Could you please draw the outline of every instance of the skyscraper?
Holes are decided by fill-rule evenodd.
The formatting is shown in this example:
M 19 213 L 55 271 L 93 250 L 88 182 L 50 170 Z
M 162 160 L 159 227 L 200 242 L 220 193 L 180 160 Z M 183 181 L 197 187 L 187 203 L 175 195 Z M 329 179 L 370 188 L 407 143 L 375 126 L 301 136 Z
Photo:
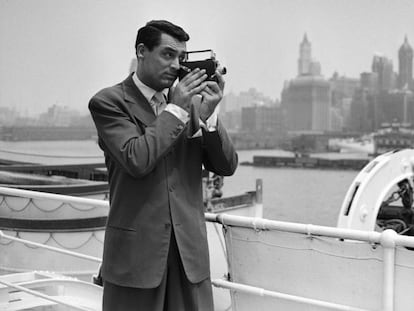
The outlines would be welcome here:
M 298 66 L 298 76 L 311 75 L 320 75 L 321 73 L 321 67 L 319 62 L 315 61 L 312 57 L 312 49 L 311 44 L 307 37 L 307 34 L 305 33 L 302 41 L 300 45 L 299 53 Z
M 300 45 L 298 64 L 298 77 L 286 83 L 282 93 L 282 105 L 285 112 L 286 122 L 287 129 L 291 131 L 324 131 L 329 130 L 330 123 L 329 118 L 330 92 L 330 83 L 321 76 L 320 64 L 312 59 L 311 45 L 305 33 L 303 40 Z
M 406 36 L 404 42 L 399 50 L 399 65 L 398 88 L 401 89 L 407 88 L 409 89 L 413 89 L 413 50 L 408 41 Z
M 394 88 L 394 76 L 392 60 L 382 55 L 374 55 L 372 65 L 372 72 L 377 73 L 378 77 L 378 91 L 388 91 Z
M 298 64 L 298 75 L 305 75 L 310 74 L 310 70 L 312 58 L 311 53 L 311 44 L 308 40 L 306 32 L 300 46 Z

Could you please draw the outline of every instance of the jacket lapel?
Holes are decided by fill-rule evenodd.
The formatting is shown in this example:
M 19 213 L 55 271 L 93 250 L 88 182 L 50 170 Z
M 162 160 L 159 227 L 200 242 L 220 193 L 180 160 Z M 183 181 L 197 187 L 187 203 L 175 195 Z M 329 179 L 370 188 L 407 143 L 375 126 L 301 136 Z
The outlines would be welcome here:
M 147 126 L 153 122 L 156 117 L 150 105 L 150 104 L 135 84 L 132 78 L 132 74 L 126 78 L 122 83 L 124 93 L 124 97 L 125 101 L 131 103 L 130 107 L 131 111 L 137 119 Z

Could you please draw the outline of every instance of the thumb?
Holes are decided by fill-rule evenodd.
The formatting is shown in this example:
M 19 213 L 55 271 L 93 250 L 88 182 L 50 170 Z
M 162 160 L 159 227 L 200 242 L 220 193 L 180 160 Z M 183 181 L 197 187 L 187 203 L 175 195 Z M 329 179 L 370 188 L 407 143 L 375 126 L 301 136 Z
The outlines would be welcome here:
M 171 86 L 168 91 L 167 98 L 167 102 L 171 102 L 171 99 L 173 94 L 175 90 L 175 86 Z

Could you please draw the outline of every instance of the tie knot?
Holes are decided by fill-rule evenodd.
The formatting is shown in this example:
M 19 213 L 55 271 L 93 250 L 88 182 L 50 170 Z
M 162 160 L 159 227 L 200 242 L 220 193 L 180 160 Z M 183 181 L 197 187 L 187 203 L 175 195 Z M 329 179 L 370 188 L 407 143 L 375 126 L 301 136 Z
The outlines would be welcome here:
M 152 98 L 153 106 L 154 113 L 157 115 L 160 114 L 165 107 L 166 101 L 164 94 L 161 92 L 156 92 L 153 96 Z
M 158 104 L 161 104 L 165 102 L 165 98 L 163 93 L 161 92 L 156 92 L 153 96 L 153 101 Z

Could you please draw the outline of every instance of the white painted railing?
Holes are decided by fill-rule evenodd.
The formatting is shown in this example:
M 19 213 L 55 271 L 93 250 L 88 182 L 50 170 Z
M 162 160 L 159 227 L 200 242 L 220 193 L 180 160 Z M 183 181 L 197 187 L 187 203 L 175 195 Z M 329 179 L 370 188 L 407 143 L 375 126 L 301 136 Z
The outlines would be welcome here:
M 310 237 L 315 236 L 329 237 L 352 241 L 358 241 L 367 242 L 371 244 L 380 244 L 384 249 L 383 260 L 382 311 L 393 311 L 394 307 L 395 259 L 396 247 L 400 246 L 409 247 L 414 247 L 414 237 L 404 236 L 399 235 L 394 231 L 389 229 L 382 232 L 366 231 L 355 230 L 313 225 L 276 221 L 259 218 L 236 216 L 223 214 L 219 215 L 206 215 L 206 220 L 220 223 L 225 226 L 250 228 L 257 231 L 264 230 L 272 230 L 303 234 Z M 212 280 L 215 286 L 259 296 L 265 296 L 283 299 L 290 300 L 315 306 L 319 306 L 336 310 L 366 310 L 343 305 L 317 300 L 271 291 L 265 289 L 244 284 L 235 283 L 225 280 Z M 328 268 L 324 273 L 330 273 Z
M 303 234 L 309 236 L 319 236 L 336 238 L 340 239 L 367 242 L 373 244 L 380 244 L 384 248 L 383 265 L 382 306 L 382 311 L 394 311 L 394 302 L 395 290 L 394 286 L 395 276 L 394 270 L 395 264 L 396 247 L 401 246 L 414 248 L 414 237 L 400 236 L 390 229 L 383 232 L 365 231 L 295 223 L 276 221 L 259 218 L 255 218 L 222 214 L 205 213 L 206 221 L 220 223 L 225 226 L 241 227 L 250 228 L 257 231 L 264 230 L 273 230 Z M 213 284 L 218 287 L 227 288 L 233 291 L 249 292 L 254 295 L 274 297 L 281 299 L 293 300 L 299 302 L 315 306 L 319 306 L 337 310 L 364 310 L 356 308 L 328 302 L 271 291 L 261 288 L 230 282 L 226 280 L 213 280 Z M 0 195 L 7 195 L 19 197 L 54 200 L 70 203 L 75 203 L 108 208 L 108 201 L 75 197 L 10 188 L 0 187 Z M 0 231 L 0 238 L 7 239 L 22 243 L 45 248 L 53 251 L 97 262 L 101 262 L 100 258 L 85 255 L 25 240 L 7 235 Z M 328 268 L 325 273 L 330 273 Z

